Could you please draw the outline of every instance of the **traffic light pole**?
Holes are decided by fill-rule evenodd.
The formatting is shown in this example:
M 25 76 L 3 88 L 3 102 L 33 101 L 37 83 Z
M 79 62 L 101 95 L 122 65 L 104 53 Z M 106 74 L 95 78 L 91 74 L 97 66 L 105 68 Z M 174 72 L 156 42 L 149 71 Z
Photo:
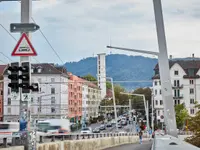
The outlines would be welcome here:
M 22 88 L 19 89 L 20 97 L 20 119 L 25 119 L 25 120 L 27 123 L 27 149 L 30 150 L 34 147 L 31 146 L 30 135 L 29 137 L 30 131 L 31 116 L 30 109 L 30 104 L 29 100 L 25 101 L 22 100 Z M 32 13 L 32 0 L 21 0 L 21 23 L 30 23 L 30 21 Z M 29 62 L 29 79 L 31 83 L 31 68 L 30 57 L 28 56 L 20 56 L 20 65 L 23 62 Z M 28 33 L 26 33 L 29 38 L 30 38 L 30 34 Z M 26 93 L 29 94 L 31 93 Z

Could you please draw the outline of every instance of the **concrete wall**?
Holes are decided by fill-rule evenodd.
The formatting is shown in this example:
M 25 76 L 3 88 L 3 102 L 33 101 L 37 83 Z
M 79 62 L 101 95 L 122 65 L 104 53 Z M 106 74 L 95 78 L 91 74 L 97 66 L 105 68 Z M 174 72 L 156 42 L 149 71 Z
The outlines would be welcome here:
M 15 147 L 4 148 L 0 148 L 2 150 L 24 150 L 24 146 L 13 146 Z
M 37 150 L 101 150 L 110 147 L 126 144 L 132 143 L 136 143 L 138 141 L 138 137 L 136 136 L 121 136 L 117 137 L 109 137 L 105 138 L 91 139 L 84 140 L 68 141 L 63 141 L 40 144 L 38 144 Z

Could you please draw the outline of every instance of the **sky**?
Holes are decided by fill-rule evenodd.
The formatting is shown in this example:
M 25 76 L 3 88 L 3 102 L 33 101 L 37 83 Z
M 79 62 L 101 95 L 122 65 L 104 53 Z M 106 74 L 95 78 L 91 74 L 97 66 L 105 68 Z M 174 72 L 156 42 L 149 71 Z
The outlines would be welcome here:
M 96 56 L 99 53 L 104 53 L 111 54 L 117 53 L 131 55 L 141 55 L 137 53 L 133 53 L 106 48 L 107 45 L 153 51 L 158 52 L 158 48 L 153 5 L 153 0 L 42 0 L 38 1 L 34 1 L 32 5 L 32 17 L 39 26 L 53 48 L 57 52 L 60 57 L 56 56 L 54 52 L 43 36 L 40 31 L 32 32 L 32 43 L 39 56 L 33 57 L 37 60 L 32 59 L 33 62 L 51 62 L 61 64 L 65 62 L 78 61 L 84 58 Z M 194 53 L 196 57 L 200 56 L 200 0 L 162 0 L 163 12 L 168 51 L 168 55 L 172 55 L 174 57 L 190 57 Z M 3 27 L 9 31 L 10 23 L 20 23 L 20 2 L 0 2 L 0 63 L 6 63 L 20 59 L 17 57 L 11 57 L 11 54 L 17 42 L 7 33 Z M 17 33 L 11 33 L 18 40 L 21 35 Z M 10 59 L 6 58 L 4 55 L 8 56 Z

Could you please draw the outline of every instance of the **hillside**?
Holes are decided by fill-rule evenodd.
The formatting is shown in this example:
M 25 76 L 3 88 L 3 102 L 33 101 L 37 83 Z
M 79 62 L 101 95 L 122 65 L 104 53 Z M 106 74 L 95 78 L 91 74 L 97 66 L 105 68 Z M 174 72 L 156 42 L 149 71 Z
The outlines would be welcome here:
M 140 56 L 130 56 L 119 54 L 112 54 L 106 56 L 106 72 L 108 77 L 112 77 L 116 81 L 145 80 L 151 80 L 151 78 L 153 74 L 153 69 L 157 63 L 157 59 Z M 97 58 L 95 57 L 88 57 L 90 58 L 83 59 L 77 62 L 68 62 L 64 65 L 66 66 L 68 71 L 73 73 L 74 74 L 79 76 L 83 76 L 89 74 L 90 74 L 96 77 L 97 71 Z M 135 83 L 131 82 L 133 83 L 119 83 L 123 86 L 128 90 L 134 89 L 138 87 L 143 87 L 153 85 L 150 83 Z

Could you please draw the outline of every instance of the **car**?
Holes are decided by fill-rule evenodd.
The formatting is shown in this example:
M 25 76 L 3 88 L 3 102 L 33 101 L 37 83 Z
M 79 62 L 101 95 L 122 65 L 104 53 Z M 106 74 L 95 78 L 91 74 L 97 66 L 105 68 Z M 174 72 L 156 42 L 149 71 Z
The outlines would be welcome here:
M 107 127 L 112 127 L 112 125 L 113 124 L 109 123 L 108 122 Z
M 93 130 L 93 133 L 100 133 L 100 129 L 101 128 L 97 127 Z
M 83 128 L 81 131 L 82 134 L 91 134 L 92 132 L 91 128 L 90 127 L 85 127 L 87 128 Z
M 117 128 L 122 128 L 122 127 L 121 123 L 118 123 L 117 126 Z
M 104 124 L 103 123 L 100 127 L 100 130 L 106 130 L 106 128 Z
M 121 124 L 124 126 L 128 125 L 127 124 L 127 121 L 123 120 Z

